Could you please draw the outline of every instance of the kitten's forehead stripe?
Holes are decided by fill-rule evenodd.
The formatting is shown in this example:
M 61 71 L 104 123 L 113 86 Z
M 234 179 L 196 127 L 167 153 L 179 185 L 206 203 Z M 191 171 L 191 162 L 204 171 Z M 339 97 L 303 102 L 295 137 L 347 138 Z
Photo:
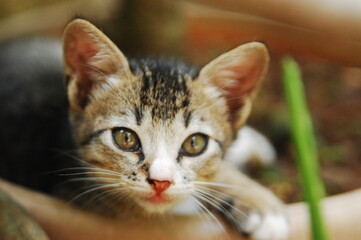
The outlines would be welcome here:
M 143 117 L 142 110 L 139 106 L 136 106 L 134 109 L 134 113 L 136 120 L 137 125 L 139 126 L 141 123 Z
M 142 84 L 140 91 L 140 108 L 143 109 L 147 108 L 150 109 L 153 120 L 162 120 L 173 119 L 180 109 L 188 107 L 190 100 L 190 92 L 187 86 L 187 82 L 197 78 L 200 70 L 188 66 L 181 61 L 172 59 L 170 60 L 147 58 L 146 59 L 134 60 L 130 60 L 130 67 L 133 74 L 141 78 Z
M 186 110 L 185 112 L 184 110 L 184 119 L 185 127 L 187 128 L 190 122 L 192 116 L 191 111 Z

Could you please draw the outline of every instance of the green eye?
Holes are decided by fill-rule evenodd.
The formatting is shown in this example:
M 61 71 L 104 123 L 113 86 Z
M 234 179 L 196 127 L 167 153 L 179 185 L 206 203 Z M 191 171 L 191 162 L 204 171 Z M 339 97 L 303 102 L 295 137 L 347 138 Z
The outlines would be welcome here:
M 116 128 L 112 130 L 112 134 L 114 142 L 121 150 L 132 152 L 135 152 L 140 150 L 141 146 L 139 139 L 135 132 L 129 129 L 125 128 Z
M 208 136 L 204 134 L 201 133 L 197 133 L 190 136 L 184 141 L 182 145 L 181 152 L 183 155 L 192 157 L 197 156 L 203 153 L 205 150 L 207 146 L 208 142 Z

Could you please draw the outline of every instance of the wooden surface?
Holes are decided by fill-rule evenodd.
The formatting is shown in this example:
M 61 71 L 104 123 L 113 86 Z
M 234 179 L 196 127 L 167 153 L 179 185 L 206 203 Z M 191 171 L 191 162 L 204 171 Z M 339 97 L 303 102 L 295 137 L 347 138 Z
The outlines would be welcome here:
M 163 222 L 161 227 L 154 228 L 151 222 L 123 221 L 114 221 L 80 211 L 65 203 L 45 195 L 25 189 L 1 180 L 0 187 L 17 201 L 29 212 L 34 216 L 53 240 L 86 240 L 109 240 L 118 239 L 121 235 L 123 240 L 132 239 L 185 239 L 189 240 L 196 239 L 227 239 L 224 233 L 217 225 L 213 225 L 192 219 L 182 219 L 170 222 Z M 325 199 L 322 204 L 329 232 L 330 240 L 338 240 L 342 239 L 353 240 L 357 240 L 361 239 L 361 229 L 358 224 L 361 223 L 361 189 Z M 287 205 L 287 212 L 290 218 L 291 230 L 291 235 L 290 240 L 306 240 L 310 239 L 306 206 L 302 203 Z M 229 239 L 244 239 L 228 229 L 227 232 Z

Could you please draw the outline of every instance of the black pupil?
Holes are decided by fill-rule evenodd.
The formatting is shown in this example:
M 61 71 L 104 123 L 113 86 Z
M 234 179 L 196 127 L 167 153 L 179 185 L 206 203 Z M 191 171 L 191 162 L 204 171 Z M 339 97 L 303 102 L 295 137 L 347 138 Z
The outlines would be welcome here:
M 130 140 L 130 133 L 128 132 L 126 132 L 124 136 L 124 140 L 125 142 L 129 142 Z M 121 131 L 124 132 L 124 130 Z
M 192 136 L 190 144 L 192 148 L 195 148 L 196 144 L 196 136 Z

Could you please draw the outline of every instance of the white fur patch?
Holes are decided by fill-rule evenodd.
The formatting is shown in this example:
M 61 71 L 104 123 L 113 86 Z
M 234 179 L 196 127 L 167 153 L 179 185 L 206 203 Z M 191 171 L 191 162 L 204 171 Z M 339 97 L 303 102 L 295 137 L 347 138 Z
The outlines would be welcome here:
M 260 214 L 256 213 L 251 213 L 248 217 L 246 222 L 242 224 L 242 230 L 248 233 L 252 233 L 260 224 L 262 220 Z
M 237 138 L 228 150 L 225 157 L 226 161 L 227 161 L 237 166 L 241 167 L 248 161 L 252 158 L 255 158 L 265 165 L 269 165 L 273 163 L 277 157 L 276 152 L 272 145 L 267 138 L 255 130 L 248 126 L 243 126 L 238 132 Z
M 168 181 L 173 182 L 175 177 L 175 173 L 176 169 L 174 161 L 170 158 L 166 156 L 165 156 L 153 160 L 150 167 L 149 172 L 149 177 L 154 180 L 163 181 Z
M 284 215 L 278 215 L 269 213 L 261 217 L 261 215 L 257 213 L 251 213 L 249 217 L 247 222 L 241 227 L 251 235 L 253 240 L 286 240 L 288 236 L 289 229 L 289 225 L 287 220 Z
M 198 215 L 196 214 L 200 212 L 199 207 L 196 206 L 194 202 L 191 198 L 187 198 L 185 199 L 174 206 L 170 211 L 172 214 L 181 215 Z

